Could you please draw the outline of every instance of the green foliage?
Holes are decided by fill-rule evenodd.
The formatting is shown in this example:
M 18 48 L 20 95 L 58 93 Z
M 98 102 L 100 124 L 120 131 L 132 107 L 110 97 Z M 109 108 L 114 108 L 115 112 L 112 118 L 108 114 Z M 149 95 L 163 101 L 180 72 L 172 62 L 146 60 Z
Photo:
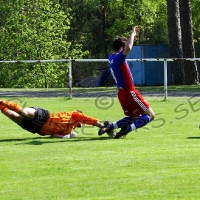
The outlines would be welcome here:
M 74 46 L 74 49 L 70 51 L 71 42 L 68 42 L 66 33 L 70 27 L 70 17 L 69 13 L 70 9 L 66 9 L 65 13 L 60 9 L 60 5 L 58 4 L 53 5 L 50 0 L 22 1 L 9 1 L 5 3 L 1 2 L 2 5 L 1 10 L 4 14 L 1 19 L 4 19 L 0 33 L 1 52 L 0 57 L 3 60 L 31 60 L 67 58 L 73 57 L 78 54 L 81 58 L 82 53 L 81 49 L 81 45 Z M 9 65 L 2 64 L 0 73 L 1 75 L 1 86 L 4 87 L 58 87 L 63 87 L 64 85 L 67 74 L 67 64 L 64 65 L 60 64 L 51 64 L 31 64 Z
M 107 58 L 108 54 L 112 51 L 112 40 L 117 35 L 123 35 L 128 37 L 133 26 L 139 25 L 140 29 L 136 43 L 139 44 L 158 44 L 168 43 L 167 13 L 166 0 L 75 0 L 6 0 L 0 0 L 0 60 L 7 60 L 51 59 L 66 58 Z M 47 64 L 0 64 L 0 87 L 65 87 L 67 79 L 68 64 L 56 63 L 58 64 L 45 63 Z M 200 29 L 199 0 L 191 1 L 192 5 L 194 34 L 194 40 L 197 46 L 200 40 Z M 86 71 L 92 71 L 94 67 L 91 65 L 81 63 L 80 74 L 82 74 Z
M 200 6 L 200 0 L 194 0 L 196 1 L 191 1 L 192 9 L 192 17 L 193 23 L 194 37 L 194 41 L 196 45 L 200 46 L 200 17 L 199 12 L 200 14 L 200 9 L 199 4 Z
M 107 29 L 108 36 L 123 35 L 128 37 L 131 30 L 133 26 L 137 25 L 140 27 L 140 31 L 137 43 L 146 43 L 144 44 L 151 43 L 149 44 L 158 43 L 166 43 L 168 40 L 167 36 L 166 5 L 165 1 L 161 0 L 155 1 L 142 1 L 138 0 L 138 1 L 129 0 L 127 1 L 119 1 L 115 4 L 113 0 L 110 4 L 110 7 L 112 11 L 112 15 L 109 15 L 109 20 L 113 22 L 111 27 Z
M 52 6 L 52 2 L 48 0 L 44 0 L 40 1 L 38 0 L 33 3 L 30 1 L 21 1 L 21 4 L 13 2 L 9 3 L 4 3 L 2 4 L 8 8 L 10 12 L 4 23 L 1 32 L 1 42 L 3 46 L 1 58 L 4 59 L 36 59 L 45 59 L 63 57 L 69 57 L 69 53 L 67 51 L 70 45 L 66 40 L 65 36 L 63 39 L 63 35 L 69 28 L 69 17 L 64 12 L 60 10 L 59 5 Z M 9 54 L 5 54 L 8 52 L 9 50 Z

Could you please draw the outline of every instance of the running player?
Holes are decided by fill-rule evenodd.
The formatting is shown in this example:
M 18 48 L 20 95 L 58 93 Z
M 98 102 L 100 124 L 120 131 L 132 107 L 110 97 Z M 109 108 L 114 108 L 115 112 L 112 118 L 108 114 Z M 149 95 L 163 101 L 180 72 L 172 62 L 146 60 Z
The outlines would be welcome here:
M 37 107 L 23 108 L 15 102 L 0 100 L 0 109 L 2 113 L 13 121 L 24 129 L 32 133 L 37 133 L 43 136 L 48 135 L 53 138 L 66 138 L 75 137 L 77 133 L 71 132 L 77 127 L 81 127 L 83 123 L 101 128 L 103 125 L 98 119 L 88 116 L 79 111 L 66 112 L 52 113 L 47 110 Z
M 116 122 L 111 123 L 107 121 L 104 122 L 104 127 L 100 129 L 98 134 L 101 135 L 105 133 L 105 132 L 111 135 L 114 133 L 114 129 L 121 128 L 121 130 L 116 134 L 115 138 L 119 138 L 126 135 L 133 130 L 140 128 L 144 126 L 148 123 L 154 119 L 155 115 L 152 109 L 149 104 L 141 95 L 135 87 L 132 75 L 128 64 L 125 58 L 132 48 L 138 30 L 138 26 L 135 26 L 132 30 L 129 39 L 122 37 L 117 36 L 113 42 L 113 48 L 114 52 L 109 57 L 109 64 L 113 77 L 116 82 L 116 86 L 118 89 L 118 98 L 123 110 L 126 117 Z

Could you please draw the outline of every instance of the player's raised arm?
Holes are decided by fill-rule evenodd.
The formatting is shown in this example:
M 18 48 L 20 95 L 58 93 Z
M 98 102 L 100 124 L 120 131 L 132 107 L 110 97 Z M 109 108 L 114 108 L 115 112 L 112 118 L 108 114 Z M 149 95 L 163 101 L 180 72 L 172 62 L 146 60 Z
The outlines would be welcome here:
M 139 30 L 138 26 L 135 26 L 132 30 L 132 31 L 128 40 L 126 43 L 123 53 L 123 55 L 127 55 L 130 51 L 131 50 L 134 43 L 135 37 L 137 35 L 137 31 Z

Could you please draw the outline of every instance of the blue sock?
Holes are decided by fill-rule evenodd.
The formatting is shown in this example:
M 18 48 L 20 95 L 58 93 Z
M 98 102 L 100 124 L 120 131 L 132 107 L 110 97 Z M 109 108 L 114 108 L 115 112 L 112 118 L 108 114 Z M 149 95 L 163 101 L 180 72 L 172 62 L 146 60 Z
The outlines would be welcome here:
M 127 134 L 133 130 L 140 128 L 144 126 L 148 123 L 150 122 L 150 117 L 148 115 L 144 114 L 140 116 L 134 121 L 133 121 L 132 117 L 126 117 L 114 123 L 111 123 L 110 125 L 110 129 L 119 128 L 121 128 L 121 132 L 124 132 L 122 133 Z M 116 126 L 117 124 L 117 128 Z
M 133 121 L 132 117 L 126 117 L 116 122 L 118 128 L 121 128 L 123 126 L 131 126 L 129 125 L 133 123 Z
M 132 131 L 132 127 L 130 126 L 133 122 L 133 121 L 132 117 L 126 117 L 122 119 L 117 121 L 118 122 L 111 123 L 110 125 L 110 129 L 119 128 L 121 128 L 121 133 L 122 131 L 125 135 L 126 134 Z
M 150 122 L 150 117 L 148 115 L 144 114 L 142 115 L 135 120 L 134 122 L 135 126 L 137 129 L 142 127 L 146 125 L 146 124 Z

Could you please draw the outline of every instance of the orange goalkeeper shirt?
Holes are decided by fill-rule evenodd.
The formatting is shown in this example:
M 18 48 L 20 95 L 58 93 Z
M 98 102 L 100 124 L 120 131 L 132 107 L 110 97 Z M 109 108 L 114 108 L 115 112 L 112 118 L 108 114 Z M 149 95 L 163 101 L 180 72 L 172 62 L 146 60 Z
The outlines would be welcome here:
M 43 135 L 51 135 L 53 134 L 66 135 L 71 133 L 73 129 L 77 128 L 77 124 L 84 124 L 93 125 L 100 120 L 97 119 L 89 116 L 88 116 L 78 111 L 73 111 L 71 112 L 60 112 L 55 114 L 51 113 L 50 114 L 49 118 L 47 121 L 39 131 L 38 134 Z

